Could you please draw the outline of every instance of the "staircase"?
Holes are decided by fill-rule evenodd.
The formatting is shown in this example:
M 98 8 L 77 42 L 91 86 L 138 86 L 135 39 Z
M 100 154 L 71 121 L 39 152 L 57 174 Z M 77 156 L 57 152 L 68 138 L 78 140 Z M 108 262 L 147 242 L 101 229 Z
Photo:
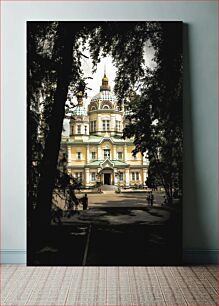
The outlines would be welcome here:
M 114 191 L 118 188 L 116 186 L 112 185 L 102 185 L 101 188 L 102 191 Z

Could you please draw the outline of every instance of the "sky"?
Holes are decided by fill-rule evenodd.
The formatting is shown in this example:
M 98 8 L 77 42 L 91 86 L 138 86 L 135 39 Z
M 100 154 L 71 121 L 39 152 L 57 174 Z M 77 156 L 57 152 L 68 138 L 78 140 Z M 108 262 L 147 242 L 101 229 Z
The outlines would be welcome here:
M 108 56 L 109 57 L 102 58 L 100 62 L 100 63 L 97 64 L 97 70 L 93 75 L 92 72 L 92 62 L 90 58 L 82 63 L 82 68 L 84 72 L 85 75 L 90 76 L 94 79 L 88 79 L 88 87 L 92 89 L 87 91 L 87 95 L 88 93 L 88 100 L 89 100 L 95 95 L 99 92 L 101 83 L 102 83 L 102 79 L 104 75 L 104 69 L 106 69 L 106 74 L 109 80 L 109 84 L 113 90 L 114 85 L 114 80 L 116 76 L 116 68 L 113 64 L 112 61 L 112 57 Z
M 108 57 L 101 58 L 100 63 L 97 64 L 97 69 L 95 73 L 92 73 L 92 61 L 90 57 L 90 54 L 88 50 L 83 51 L 83 52 L 88 58 L 83 57 L 82 60 L 82 68 L 85 77 L 92 77 L 93 79 L 87 79 L 88 87 L 92 89 L 87 91 L 88 98 L 84 100 L 84 104 L 86 108 L 89 103 L 90 103 L 91 98 L 97 94 L 100 90 L 100 86 L 102 82 L 102 79 L 104 75 L 104 69 L 106 69 L 106 74 L 109 80 L 109 86 L 111 86 L 111 90 L 113 91 L 114 86 L 115 82 L 114 82 L 116 75 L 117 68 L 113 65 L 112 57 L 110 56 L 106 56 Z M 152 68 L 156 65 L 154 61 L 153 62 L 154 53 L 154 49 L 150 46 L 150 42 L 147 42 L 145 46 L 144 55 L 145 65 Z M 69 132 L 69 120 L 65 119 L 64 122 L 64 126 L 65 132 L 62 134 L 67 136 Z M 76 98 L 74 98 L 74 103 L 76 100 Z
M 100 63 L 97 64 L 97 70 L 93 75 L 92 72 L 92 61 L 90 57 L 90 54 L 88 50 L 82 52 L 89 57 L 88 59 L 84 58 L 83 57 L 82 64 L 82 70 L 84 71 L 84 75 L 86 76 L 90 76 L 94 79 L 88 81 L 88 87 L 92 89 L 87 92 L 88 98 L 86 102 L 89 103 L 91 98 L 99 92 L 100 87 L 104 73 L 104 66 L 106 69 L 106 74 L 109 80 L 109 85 L 111 86 L 111 90 L 113 90 L 114 86 L 114 80 L 116 76 L 116 72 L 117 70 L 116 68 L 113 64 L 112 57 L 110 56 L 105 57 L 101 59 Z M 154 53 L 154 49 L 150 46 L 150 42 L 147 42 L 144 49 L 145 49 L 144 55 L 145 65 L 151 67 L 155 67 L 155 63 L 153 60 Z

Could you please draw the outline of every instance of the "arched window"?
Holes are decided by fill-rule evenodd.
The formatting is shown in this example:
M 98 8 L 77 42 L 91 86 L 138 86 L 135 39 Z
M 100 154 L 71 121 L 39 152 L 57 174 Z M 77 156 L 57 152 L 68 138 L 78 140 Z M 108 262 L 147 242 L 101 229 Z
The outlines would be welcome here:
M 101 104 L 100 108 L 103 109 L 112 109 L 113 107 L 111 102 L 107 101 L 103 101 Z
M 110 108 L 109 105 L 103 105 L 102 109 L 109 109 Z
M 96 108 L 97 107 L 93 106 L 91 107 L 91 111 L 96 110 Z

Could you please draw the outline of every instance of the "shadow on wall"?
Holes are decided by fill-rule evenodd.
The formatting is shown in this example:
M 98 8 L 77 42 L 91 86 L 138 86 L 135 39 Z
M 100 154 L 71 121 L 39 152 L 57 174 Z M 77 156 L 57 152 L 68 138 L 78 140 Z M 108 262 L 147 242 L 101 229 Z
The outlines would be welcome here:
M 187 262 L 189 259 L 189 252 L 195 249 L 201 249 L 201 243 L 207 239 L 207 234 L 203 228 L 200 205 L 201 202 L 199 190 L 199 181 L 196 160 L 196 154 L 197 150 L 195 147 L 194 118 L 194 114 L 195 110 L 191 94 L 192 80 L 191 76 L 190 53 L 190 44 L 189 25 L 184 23 L 183 32 L 183 74 L 184 84 L 183 82 L 184 89 L 183 100 L 184 136 L 184 186 L 183 209 L 183 238 L 184 258 Z

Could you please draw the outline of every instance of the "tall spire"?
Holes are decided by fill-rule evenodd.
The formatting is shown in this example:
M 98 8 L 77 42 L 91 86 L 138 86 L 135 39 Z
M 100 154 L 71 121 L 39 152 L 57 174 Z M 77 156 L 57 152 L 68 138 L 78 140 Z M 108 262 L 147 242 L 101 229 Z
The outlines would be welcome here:
M 100 91 L 110 91 L 110 86 L 108 84 L 108 77 L 106 75 L 106 64 L 104 64 L 104 75 L 102 79 L 102 86 L 100 86 Z
M 104 77 L 106 77 L 106 62 L 104 65 Z

